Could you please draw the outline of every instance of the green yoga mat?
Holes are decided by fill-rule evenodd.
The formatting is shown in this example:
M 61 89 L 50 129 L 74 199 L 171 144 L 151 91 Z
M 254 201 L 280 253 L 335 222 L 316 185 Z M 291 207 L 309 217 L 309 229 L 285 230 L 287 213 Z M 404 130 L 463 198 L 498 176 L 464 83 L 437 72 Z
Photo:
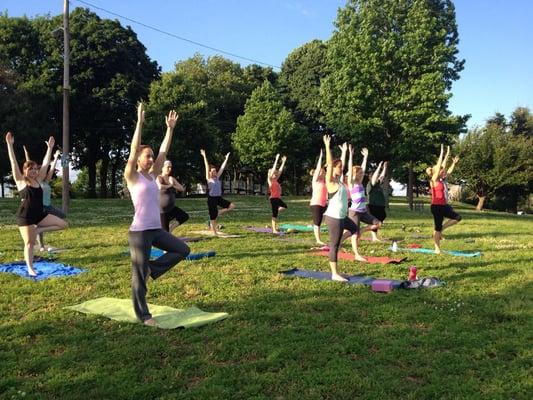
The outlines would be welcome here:
M 287 230 L 291 229 L 295 231 L 304 232 L 313 232 L 313 226 L 309 225 L 291 224 L 282 224 L 278 227 L 283 230 Z M 320 227 L 322 232 L 326 232 L 328 228 L 324 227 Z
M 205 312 L 195 307 L 185 309 L 178 309 L 166 306 L 161 306 L 148 304 L 150 310 L 158 328 L 167 329 L 173 329 L 181 327 L 186 328 L 196 327 L 222 320 L 228 317 L 228 313 L 213 313 Z M 76 305 L 64 307 L 68 309 L 81 312 L 87 314 L 94 314 L 101 315 L 114 320 L 133 323 L 140 323 L 137 319 L 134 312 L 131 299 L 119 299 L 106 297 L 102 297 Z

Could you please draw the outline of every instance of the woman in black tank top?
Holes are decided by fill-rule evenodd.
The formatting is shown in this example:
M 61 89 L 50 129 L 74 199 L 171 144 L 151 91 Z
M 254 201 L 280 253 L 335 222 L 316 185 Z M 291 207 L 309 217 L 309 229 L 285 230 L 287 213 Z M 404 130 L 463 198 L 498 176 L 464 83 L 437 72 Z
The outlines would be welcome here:
M 47 142 L 47 151 L 40 168 L 34 161 L 28 160 L 23 165 L 22 173 L 18 165 L 14 149 L 14 136 L 10 131 L 6 135 L 6 142 L 13 175 L 21 200 L 21 204 L 18 209 L 16 214 L 18 227 L 24 242 L 24 256 L 28 269 L 28 275 L 33 277 L 37 276 L 37 272 L 33 269 L 33 248 L 35 244 L 37 235 L 43 232 L 63 229 L 68 225 L 65 221 L 53 215 L 44 212 L 43 201 L 43 192 L 40 184 L 46 175 L 55 141 L 51 136 Z

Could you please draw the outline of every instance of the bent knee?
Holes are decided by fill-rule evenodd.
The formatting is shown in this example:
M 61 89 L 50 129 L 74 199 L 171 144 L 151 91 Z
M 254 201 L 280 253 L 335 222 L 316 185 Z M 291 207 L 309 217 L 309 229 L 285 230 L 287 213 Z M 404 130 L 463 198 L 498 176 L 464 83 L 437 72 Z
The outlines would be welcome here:
M 460 222 L 462 220 L 462 216 L 458 214 L 456 218 L 454 219 L 458 222 Z

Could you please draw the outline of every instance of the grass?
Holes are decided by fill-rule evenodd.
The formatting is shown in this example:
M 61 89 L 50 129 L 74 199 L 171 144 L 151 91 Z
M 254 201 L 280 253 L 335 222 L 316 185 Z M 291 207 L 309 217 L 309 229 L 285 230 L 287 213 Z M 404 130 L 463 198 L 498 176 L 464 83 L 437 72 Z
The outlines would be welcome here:
M 127 245 L 127 232 L 133 210 L 129 200 L 73 200 L 67 231 L 45 235 L 50 245 L 69 249 L 59 255 L 60 262 L 85 268 L 89 271 L 76 277 L 33 282 L 10 274 L 0 274 L 0 398 L 13 399 L 376 399 L 389 398 L 416 399 L 527 399 L 532 394 L 532 299 L 533 219 L 494 212 L 478 213 L 468 206 L 456 205 L 464 220 L 446 233 L 443 249 L 483 251 L 481 258 L 465 258 L 407 253 L 408 263 L 383 266 L 340 261 L 341 271 L 406 280 L 409 265 L 418 265 L 418 276 L 435 276 L 448 282 L 444 288 L 414 291 L 398 290 L 386 295 L 372 292 L 368 287 L 313 280 L 281 277 L 278 271 L 295 267 L 328 271 L 327 259 L 307 255 L 308 244 L 290 239 L 311 239 L 310 234 L 290 234 L 286 240 L 242 230 L 246 224 L 263 226 L 269 223 L 269 205 L 264 197 L 234 197 L 238 210 L 221 218 L 226 232 L 245 234 L 244 238 L 208 240 L 191 244 L 192 251 L 217 250 L 217 257 L 194 262 L 182 262 L 157 282 L 149 284 L 148 302 L 182 308 L 195 305 L 206 311 L 226 311 L 231 317 L 221 322 L 195 329 L 166 331 L 84 315 L 62 307 L 102 296 L 130 298 L 130 259 L 122 254 Z M 431 239 L 416 239 L 412 235 L 431 235 L 432 219 L 427 206 L 423 212 L 408 212 L 404 199 L 394 199 L 382 235 L 431 247 Z M 17 200 L 2 200 L 0 206 L 0 263 L 22 258 L 22 243 L 13 217 Z M 185 235 L 204 227 L 207 216 L 205 199 L 183 199 L 178 204 L 192 214 L 190 222 L 175 232 Z M 288 198 L 289 210 L 280 216 L 281 222 L 310 223 L 307 198 Z M 362 242 L 362 254 L 388 255 L 387 245 Z

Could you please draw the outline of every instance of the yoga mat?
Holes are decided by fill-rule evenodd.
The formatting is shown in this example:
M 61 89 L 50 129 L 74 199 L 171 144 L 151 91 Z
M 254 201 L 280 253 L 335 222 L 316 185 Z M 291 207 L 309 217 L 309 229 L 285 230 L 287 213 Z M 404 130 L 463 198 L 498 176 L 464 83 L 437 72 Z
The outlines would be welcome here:
M 262 227 L 247 226 L 245 229 L 256 233 L 262 233 L 273 234 L 272 232 L 272 228 Z M 280 235 L 280 236 L 285 234 L 286 233 L 281 231 L 276 235 Z
M 215 238 L 238 238 L 243 237 L 243 235 L 227 234 L 222 232 L 218 232 L 218 236 L 213 235 L 211 231 L 207 230 L 202 230 L 200 231 L 193 231 L 192 233 L 198 234 Z
M 209 239 L 205 237 L 179 237 L 177 238 L 185 242 L 197 242 Z
M 281 271 L 280 273 L 287 276 L 293 276 L 305 278 L 309 278 L 323 280 L 332 280 L 330 271 L 329 272 L 302 270 L 296 268 L 289 270 L 285 271 Z M 356 275 L 352 276 L 340 274 L 349 280 L 344 283 L 353 284 L 361 284 L 371 286 L 376 279 L 372 277 L 366 276 Z M 400 287 L 402 281 L 393 280 L 393 287 L 396 289 Z
M 192 261 L 194 260 L 198 260 L 204 258 L 213 257 L 217 254 L 216 253 L 215 251 L 207 251 L 209 252 L 191 253 L 186 257 L 186 260 Z M 150 254 L 150 258 L 152 259 L 161 257 L 164 253 L 164 251 L 160 249 L 156 248 L 152 248 Z M 129 249 L 124 252 L 124 254 L 129 254 Z
M 213 313 L 205 312 L 195 307 L 184 309 L 178 309 L 170 307 L 148 304 L 151 313 L 153 318 L 156 322 L 156 327 L 164 329 L 173 329 L 181 327 L 186 328 L 196 327 L 222 320 L 228 317 L 228 313 Z M 133 323 L 141 323 L 136 318 L 133 308 L 131 299 L 121 299 L 102 297 L 76 305 L 64 307 L 68 309 L 81 312 L 87 314 L 94 314 L 101 315 L 114 320 Z
M 16 262 L 4 264 L 0 264 L 0 272 L 11 273 L 33 280 L 39 281 L 54 277 L 69 276 L 77 275 L 86 271 L 83 269 L 77 268 L 49 260 L 45 260 L 41 261 L 34 261 L 33 266 L 38 275 L 35 278 L 28 275 L 26 263 L 24 262 Z
M 414 243 L 412 244 L 407 244 L 406 247 L 410 249 L 421 248 L 423 247 L 419 244 L 414 244 Z
M 461 257 L 477 257 L 481 256 L 481 252 L 473 252 L 453 251 L 449 251 L 443 250 L 442 253 L 444 254 Z M 398 251 L 404 251 L 420 253 L 429 254 L 435 254 L 435 251 L 433 249 L 419 248 L 398 248 Z
M 291 224 L 285 223 L 287 224 L 282 224 L 280 225 L 280 229 L 287 230 L 291 229 L 295 231 L 302 232 L 313 232 L 314 229 L 312 225 Z M 328 228 L 324 227 L 321 227 L 321 232 L 326 232 Z
M 396 258 L 392 258 L 385 256 L 375 257 L 377 256 L 363 256 L 367 261 L 368 263 L 373 264 L 398 264 L 405 260 L 407 257 Z M 344 260 L 349 260 L 354 261 L 355 259 L 353 254 L 349 253 L 339 252 L 337 257 Z M 323 250 L 321 251 L 315 251 L 311 254 L 315 255 L 328 257 L 330 252 Z

